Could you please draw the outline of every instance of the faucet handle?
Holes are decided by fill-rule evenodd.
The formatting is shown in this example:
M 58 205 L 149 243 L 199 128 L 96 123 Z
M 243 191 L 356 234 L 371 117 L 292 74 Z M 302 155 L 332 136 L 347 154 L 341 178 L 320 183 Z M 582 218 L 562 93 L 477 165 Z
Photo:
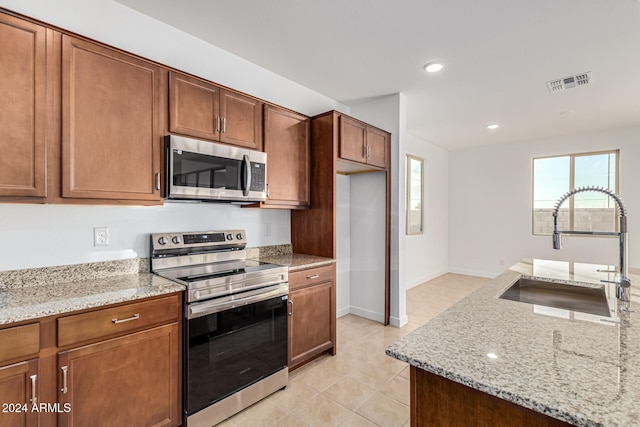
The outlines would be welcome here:
M 618 271 L 616 270 L 612 270 L 606 269 L 608 270 L 602 269 L 598 269 L 595 271 L 599 272 L 610 273 L 618 273 Z

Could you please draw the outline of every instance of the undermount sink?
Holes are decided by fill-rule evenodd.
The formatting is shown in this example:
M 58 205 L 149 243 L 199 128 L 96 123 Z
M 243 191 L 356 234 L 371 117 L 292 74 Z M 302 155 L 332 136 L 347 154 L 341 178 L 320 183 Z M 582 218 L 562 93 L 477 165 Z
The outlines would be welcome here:
M 548 281 L 523 277 L 514 283 L 501 294 L 498 298 L 515 301 L 580 312 L 601 316 L 611 317 L 604 286 L 594 287 Z

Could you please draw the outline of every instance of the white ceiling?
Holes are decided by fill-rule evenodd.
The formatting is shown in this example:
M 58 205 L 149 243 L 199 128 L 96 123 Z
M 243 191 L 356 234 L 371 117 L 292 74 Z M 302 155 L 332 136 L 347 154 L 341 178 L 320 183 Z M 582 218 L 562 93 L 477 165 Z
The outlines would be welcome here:
M 425 140 L 449 149 L 536 139 L 640 124 L 640 2 L 635 0 L 335 0 L 118 0 L 124 4 L 347 105 L 353 105 L 369 98 L 400 92 L 406 95 L 408 131 Z M 548 93 L 546 81 L 588 71 L 592 73 L 592 84 L 557 93 Z M 444 71 L 433 75 L 424 73 L 422 66 L 433 59 L 445 63 Z M 493 132 L 486 129 L 491 122 L 501 126 Z

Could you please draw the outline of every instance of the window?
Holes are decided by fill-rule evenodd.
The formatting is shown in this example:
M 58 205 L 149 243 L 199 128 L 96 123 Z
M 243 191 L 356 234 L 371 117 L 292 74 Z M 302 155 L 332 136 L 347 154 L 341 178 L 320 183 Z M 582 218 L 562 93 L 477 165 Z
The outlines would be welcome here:
M 552 212 L 557 201 L 562 195 L 579 187 L 590 186 L 602 187 L 617 193 L 619 150 L 613 150 L 604 152 L 573 154 L 563 156 L 539 158 L 533 159 L 533 235 L 547 235 L 553 233 L 553 219 Z M 615 202 L 605 194 L 597 192 L 584 192 L 572 196 L 563 203 L 559 211 L 558 220 L 558 230 L 601 231 L 617 231 L 617 208 Z
M 423 194 L 424 172 L 424 160 L 407 154 L 407 162 L 406 166 L 407 172 L 407 192 L 406 209 L 407 213 L 406 226 L 406 235 L 423 234 Z

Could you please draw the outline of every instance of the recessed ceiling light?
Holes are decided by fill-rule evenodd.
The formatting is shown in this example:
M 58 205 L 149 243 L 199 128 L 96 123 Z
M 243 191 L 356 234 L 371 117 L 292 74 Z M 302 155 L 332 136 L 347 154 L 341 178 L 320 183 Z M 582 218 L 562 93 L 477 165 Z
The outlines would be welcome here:
M 497 124 L 489 124 L 491 125 L 487 125 L 487 129 L 493 130 L 498 128 L 500 126 Z
M 499 356 L 492 352 L 488 353 L 487 352 L 487 357 L 491 359 L 497 359 L 498 357 Z
M 434 73 L 442 70 L 443 68 L 443 64 L 436 62 L 431 62 L 424 65 L 424 70 L 430 73 Z

